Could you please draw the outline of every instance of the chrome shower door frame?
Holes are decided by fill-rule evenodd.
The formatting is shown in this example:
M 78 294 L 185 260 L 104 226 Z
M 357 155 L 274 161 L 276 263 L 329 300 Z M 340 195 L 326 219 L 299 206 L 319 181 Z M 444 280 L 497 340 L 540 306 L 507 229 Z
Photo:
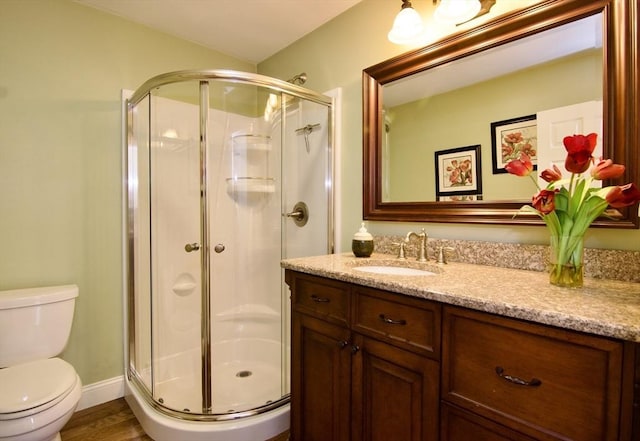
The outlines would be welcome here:
M 246 411 L 217 414 L 211 414 L 212 401 L 211 358 L 211 293 L 209 265 L 210 261 L 208 187 L 207 165 L 208 157 L 209 81 L 218 80 L 253 85 L 327 106 L 329 110 L 329 144 L 327 148 L 330 157 L 328 175 L 333 183 L 333 102 L 331 98 L 287 82 L 257 74 L 224 70 L 187 70 L 168 73 L 152 78 L 143 84 L 126 102 L 126 110 L 125 139 L 127 144 L 124 150 L 125 178 L 126 240 L 126 308 L 125 315 L 127 334 L 125 361 L 126 377 L 140 389 L 146 402 L 161 413 L 184 420 L 197 421 L 224 421 L 251 416 L 267 412 L 289 402 L 287 395 L 266 405 Z M 201 304 L 201 344 L 202 413 L 181 412 L 165 406 L 153 398 L 153 390 L 150 390 L 136 368 L 135 345 L 136 341 L 135 314 L 136 305 L 135 298 L 135 241 L 134 230 L 136 190 L 138 177 L 129 161 L 135 155 L 134 122 L 134 108 L 146 98 L 151 96 L 153 90 L 164 85 L 188 81 L 199 81 L 199 116 L 200 136 L 199 140 L 200 196 Z M 333 186 L 328 187 L 329 206 L 329 221 L 327 227 L 329 242 L 327 246 L 328 253 L 333 251 Z M 153 368 L 150 373 L 153 379 Z

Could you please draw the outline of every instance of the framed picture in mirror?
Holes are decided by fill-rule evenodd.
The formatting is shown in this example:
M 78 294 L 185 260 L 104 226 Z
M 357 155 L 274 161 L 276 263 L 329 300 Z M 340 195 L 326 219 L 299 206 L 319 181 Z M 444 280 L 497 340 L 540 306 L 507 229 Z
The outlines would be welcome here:
M 445 197 L 476 195 L 482 195 L 481 158 L 481 145 L 468 146 L 436 151 L 435 156 L 436 186 L 436 198 L 446 200 Z M 452 198 L 448 200 L 457 200 L 457 198 Z
M 536 115 L 534 114 L 491 123 L 492 160 L 493 168 L 493 174 L 507 173 L 505 167 L 511 160 L 520 158 L 521 153 L 527 154 L 534 166 L 535 171 L 537 168 L 537 132 Z
M 442 202 L 461 202 L 478 201 L 482 200 L 482 195 L 453 195 L 447 196 L 441 195 L 443 196 L 438 196 L 437 201 Z

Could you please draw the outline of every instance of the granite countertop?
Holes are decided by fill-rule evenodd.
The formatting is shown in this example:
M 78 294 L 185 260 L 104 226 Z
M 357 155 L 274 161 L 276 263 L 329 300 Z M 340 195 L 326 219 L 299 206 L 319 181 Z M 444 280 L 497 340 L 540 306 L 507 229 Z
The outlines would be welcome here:
M 351 253 L 347 253 L 282 260 L 281 264 L 283 268 L 440 302 L 578 331 L 640 343 L 640 283 L 585 278 L 584 286 L 578 289 L 562 288 L 550 285 L 548 274 L 544 272 L 512 269 L 453 262 L 445 265 L 438 265 L 434 262 L 420 263 L 411 259 L 400 261 L 393 256 L 375 253 L 369 258 L 355 258 Z M 438 274 L 416 276 L 375 274 L 354 270 L 354 266 L 379 265 L 403 266 L 428 270 Z

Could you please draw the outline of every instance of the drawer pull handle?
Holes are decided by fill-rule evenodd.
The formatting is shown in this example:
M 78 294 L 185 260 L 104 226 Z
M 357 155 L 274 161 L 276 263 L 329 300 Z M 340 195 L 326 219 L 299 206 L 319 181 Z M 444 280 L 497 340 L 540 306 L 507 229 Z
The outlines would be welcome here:
M 524 380 L 504 373 L 504 369 L 498 365 L 495 369 L 497 375 L 505 380 L 515 384 L 523 386 L 536 387 L 540 386 L 542 383 L 540 379 L 533 378 L 529 381 Z
M 330 299 L 329 298 L 319 297 L 314 294 L 312 296 L 311 294 L 311 298 L 314 302 L 321 303 L 329 303 L 330 301 Z
M 389 318 L 387 318 L 384 314 L 380 314 L 379 316 L 380 320 L 384 322 L 384 323 L 396 325 L 406 325 L 407 323 L 405 319 L 396 320 Z

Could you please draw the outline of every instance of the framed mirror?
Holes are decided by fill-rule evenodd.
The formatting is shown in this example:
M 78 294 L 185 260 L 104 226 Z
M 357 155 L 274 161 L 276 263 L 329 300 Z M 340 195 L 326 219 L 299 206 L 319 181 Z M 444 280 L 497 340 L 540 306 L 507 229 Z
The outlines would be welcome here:
M 474 28 L 367 68 L 363 72 L 363 216 L 370 220 L 422 222 L 445 222 L 534 225 L 543 223 L 537 216 L 519 213 L 520 206 L 529 203 L 536 190 L 530 181 L 504 173 L 505 152 L 500 150 L 500 130 L 516 128 L 537 141 L 535 129 L 542 134 L 548 111 L 585 103 L 596 109 L 597 130 L 585 129 L 585 133 L 597 131 L 603 156 L 626 166 L 625 176 L 604 186 L 634 182 L 640 186 L 640 153 L 638 54 L 638 10 L 635 0 L 584 1 L 578 0 L 546 0 L 530 7 L 507 14 Z M 450 156 L 452 151 L 468 153 L 483 181 L 462 192 L 443 192 L 436 173 Z M 638 228 L 638 205 L 608 213 L 614 219 L 602 217 L 592 224 L 599 227 Z M 561 47 L 563 42 L 571 42 L 573 47 Z

